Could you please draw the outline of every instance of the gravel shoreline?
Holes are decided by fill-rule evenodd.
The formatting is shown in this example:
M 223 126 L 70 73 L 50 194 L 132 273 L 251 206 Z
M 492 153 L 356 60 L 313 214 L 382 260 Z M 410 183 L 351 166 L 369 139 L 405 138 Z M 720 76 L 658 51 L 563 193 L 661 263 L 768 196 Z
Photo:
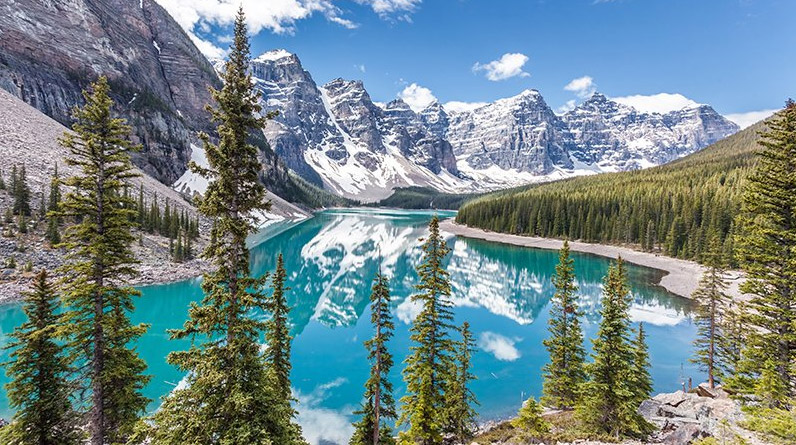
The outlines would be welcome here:
M 571 250 L 605 257 L 614 258 L 620 255 L 628 262 L 638 265 L 660 270 L 666 273 L 658 284 L 670 292 L 681 297 L 690 298 L 692 293 L 697 289 L 705 267 L 695 262 L 663 256 L 653 253 L 639 251 L 626 247 L 570 241 L 569 245 Z M 526 247 L 554 250 L 560 249 L 563 244 L 563 240 L 506 234 L 484 230 L 459 224 L 452 219 L 445 219 L 439 224 L 442 230 L 458 236 Z M 742 281 L 742 275 L 738 272 L 728 272 L 727 277 L 728 285 L 727 294 L 736 299 L 743 299 L 743 294 L 739 291 L 739 286 Z

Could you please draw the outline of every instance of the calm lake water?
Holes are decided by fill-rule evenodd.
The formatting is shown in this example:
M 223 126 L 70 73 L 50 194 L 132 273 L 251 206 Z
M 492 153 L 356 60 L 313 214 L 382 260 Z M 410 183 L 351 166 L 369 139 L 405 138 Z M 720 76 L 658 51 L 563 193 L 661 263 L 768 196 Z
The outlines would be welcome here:
M 393 376 L 397 398 L 404 393 L 400 364 L 408 351 L 408 326 L 418 309 L 408 299 L 417 280 L 414 268 L 421 256 L 419 237 L 424 237 L 431 212 L 343 210 L 325 211 L 302 223 L 272 225 L 252 240 L 252 267 L 258 275 L 274 269 L 278 252 L 285 256 L 294 336 L 292 379 L 299 403 L 299 420 L 310 443 L 346 443 L 351 431 L 352 412 L 359 403 L 369 367 L 362 342 L 370 336 L 369 290 L 381 256 L 385 272 L 390 276 L 396 331 L 390 347 L 397 360 Z M 452 254 L 446 263 L 452 281 L 456 323 L 470 321 L 480 348 L 472 360 L 478 380 L 472 386 L 481 403 L 479 411 L 483 419 L 505 418 L 516 412 L 524 398 L 541 395 L 541 368 L 548 358 L 541 340 L 546 337 L 550 295 L 554 294 L 551 279 L 558 258 L 555 251 L 532 249 L 448 236 Z M 691 304 L 655 285 L 659 271 L 628 265 L 630 282 L 635 302 L 631 311 L 633 322 L 643 322 L 647 326 L 655 391 L 673 391 L 689 376 L 699 382 L 702 376 L 688 361 L 695 329 L 689 317 Z M 153 377 L 145 393 L 154 400 L 149 408 L 156 409 L 159 401 L 183 376 L 164 360 L 170 351 L 187 348 L 187 342 L 169 340 L 165 330 L 182 326 L 189 302 L 201 299 L 198 278 L 173 284 L 144 287 L 132 320 L 152 324 L 137 346 Z M 596 334 L 602 278 L 608 270 L 609 259 L 573 252 L 581 305 L 586 312 L 585 331 L 588 340 Z M 8 341 L 7 334 L 25 318 L 18 304 L 0 306 L 0 344 Z M 11 414 L 4 393 L 0 392 L 0 416 L 8 419 Z M 441 217 L 454 215 L 449 212 L 437 212 Z

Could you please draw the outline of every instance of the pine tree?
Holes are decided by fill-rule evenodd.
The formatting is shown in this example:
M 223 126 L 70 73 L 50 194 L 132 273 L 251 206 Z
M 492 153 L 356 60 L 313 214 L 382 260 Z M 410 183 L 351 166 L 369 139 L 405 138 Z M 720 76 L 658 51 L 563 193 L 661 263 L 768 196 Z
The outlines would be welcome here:
M 708 268 L 701 280 L 699 288 L 692 294 L 692 299 L 697 305 L 694 317 L 694 321 L 697 326 L 697 337 L 694 342 L 696 356 L 691 361 L 699 366 L 702 371 L 707 373 L 709 388 L 715 388 L 717 362 L 719 361 L 718 343 L 723 336 L 722 329 L 722 318 L 727 309 L 729 298 L 724 292 L 727 286 L 723 277 L 723 254 L 718 236 L 714 234 L 709 241 L 710 246 L 707 251 L 705 263 Z
M 635 405 L 637 407 L 645 400 L 651 396 L 653 390 L 652 383 L 652 379 L 649 372 L 650 365 L 648 347 L 646 341 L 646 333 L 644 329 L 643 323 L 640 323 L 632 345 L 633 360 L 630 373 L 629 379 L 631 383 L 631 387 L 634 393 Z
M 401 399 L 403 407 L 399 420 L 399 424 L 409 425 L 407 429 L 401 433 L 401 441 L 415 444 L 430 445 L 441 443 L 444 423 L 444 392 L 452 365 L 453 344 L 449 334 L 452 321 L 452 306 L 449 300 L 451 290 L 448 272 L 444 269 L 443 261 L 450 250 L 439 232 L 439 218 L 434 214 L 429 224 L 429 235 L 422 245 L 423 258 L 417 270 L 421 283 L 415 287 L 418 292 L 411 296 L 412 301 L 422 305 L 422 309 L 416 318 L 410 330 L 410 339 L 413 344 L 410 348 L 410 355 L 405 359 L 404 379 L 407 385 L 407 394 Z
M 273 379 L 272 389 L 275 393 L 277 401 L 280 405 L 280 414 L 289 416 L 278 424 L 278 429 L 273 430 L 271 440 L 275 443 L 303 443 L 300 426 L 294 420 L 297 413 L 291 406 L 292 397 L 290 376 L 291 368 L 291 344 L 292 338 L 290 334 L 289 317 L 290 308 L 288 307 L 285 293 L 290 289 L 285 284 L 286 274 L 282 253 L 277 256 L 277 267 L 271 278 L 272 292 L 267 304 L 267 308 L 270 314 L 270 319 L 266 322 L 265 331 L 266 347 L 265 358 Z
M 54 246 L 60 243 L 61 239 L 60 232 L 60 227 L 61 219 L 58 212 L 60 211 L 61 201 L 60 180 L 58 170 L 58 165 L 56 162 L 53 176 L 50 183 L 49 199 L 47 205 L 47 226 L 46 237 L 50 244 Z
M 445 392 L 445 412 L 446 416 L 444 432 L 448 438 L 452 438 L 455 443 L 467 443 L 474 437 L 477 426 L 477 414 L 474 407 L 479 404 L 469 385 L 471 381 L 476 379 L 471 370 L 471 360 L 476 348 L 474 339 L 468 322 L 464 322 L 461 329 L 461 340 L 455 343 L 454 365 L 452 369 L 453 375 L 448 380 Z
M 71 368 L 65 349 L 59 340 L 58 328 L 61 321 L 57 314 L 58 298 L 44 270 L 36 275 L 33 284 L 33 291 L 25 294 L 23 309 L 28 319 L 10 335 L 14 340 L 8 345 L 11 361 L 5 364 L 10 381 L 6 386 L 10 407 L 16 411 L 10 425 L 0 429 L 0 438 L 4 444 L 13 445 L 39 444 L 44 445 L 66 445 L 81 443 L 78 416 L 72 408 L 72 388 L 67 378 Z
M 7 187 L 6 184 L 4 177 L 4 173 L 2 169 L 0 169 L 0 190 L 6 190 Z
M 589 381 L 584 385 L 583 399 L 576 409 L 577 415 L 589 431 L 620 437 L 626 435 L 643 434 L 648 428 L 646 422 L 637 412 L 638 403 L 631 379 L 634 361 L 634 352 L 629 341 L 630 323 L 628 312 L 630 307 L 630 295 L 623 261 L 620 257 L 610 268 L 604 282 L 601 313 L 602 317 L 597 335 L 593 342 L 593 362 L 588 367 Z
M 746 340 L 746 333 L 743 319 L 745 313 L 747 313 L 746 305 L 741 302 L 731 302 L 722 314 L 720 322 L 720 331 L 722 335 L 717 338 L 716 349 L 716 356 L 714 360 L 714 372 L 719 381 L 723 382 L 728 379 L 739 374 L 739 368 L 742 362 L 742 355 L 745 348 Z
M 784 387 L 783 399 L 793 399 L 796 382 L 796 314 L 793 304 L 796 299 L 796 216 L 796 146 L 796 102 L 789 101 L 784 109 L 767 122 L 768 130 L 761 135 L 756 171 L 747 181 L 740 221 L 743 228 L 737 242 L 740 262 L 748 277 L 741 290 L 753 296 L 748 304 L 747 323 L 747 349 L 744 354 L 754 374 L 758 374 L 761 364 L 770 364 L 764 381 L 772 386 L 770 392 Z
M 235 20 L 234 39 L 224 73 L 223 89 L 210 91 L 218 107 L 210 109 L 214 123 L 218 123 L 219 144 L 211 143 L 208 135 L 201 134 L 209 166 L 203 168 L 191 162 L 191 170 L 209 179 L 208 188 L 199 206 L 199 211 L 214 222 L 214 236 L 202 255 L 212 263 L 214 270 L 203 277 L 202 288 L 205 294 L 201 302 L 192 304 L 189 310 L 189 318 L 182 329 L 172 332 L 172 339 L 193 339 L 190 350 L 170 353 L 168 361 L 187 374 L 187 385 L 172 392 L 155 415 L 153 429 L 148 434 L 152 444 L 200 443 L 205 444 L 292 444 L 281 440 L 280 433 L 290 430 L 291 411 L 286 413 L 287 402 L 277 394 L 276 381 L 260 348 L 260 338 L 267 324 L 254 313 L 269 311 L 269 299 L 262 290 L 268 277 L 255 278 L 251 276 L 246 237 L 256 231 L 254 212 L 270 208 L 258 176 L 261 170 L 257 147 L 247 143 L 248 135 L 264 126 L 264 119 L 259 117 L 260 108 L 249 72 L 249 46 L 243 12 L 241 8 Z
M 73 131 L 65 133 L 60 142 L 71 153 L 66 163 L 77 168 L 78 174 L 65 180 L 73 191 L 66 195 L 61 205 L 61 215 L 77 217 L 81 222 L 67 229 L 63 239 L 70 262 L 61 269 L 64 274 L 65 327 L 68 331 L 73 360 L 84 364 L 90 397 L 87 402 L 90 443 L 94 445 L 124 443 L 134 424 L 149 402 L 140 392 L 150 378 L 141 374 L 147 366 L 130 345 L 146 331 L 146 325 L 132 325 L 128 317 L 133 308 L 132 298 L 140 293 L 124 284 L 125 280 L 135 275 L 136 260 L 130 246 L 134 239 L 131 231 L 130 210 L 120 193 L 125 181 L 135 176 L 128 152 L 136 148 L 129 140 L 130 130 L 123 120 L 112 117 L 108 81 L 101 76 L 84 95 L 85 106 L 75 109 Z
M 374 330 L 374 337 L 365 342 L 365 346 L 368 351 L 368 357 L 371 363 L 370 375 L 365 385 L 364 401 L 359 410 L 354 413 L 362 417 L 354 425 L 355 431 L 349 443 L 353 445 L 389 445 L 395 443 L 391 430 L 387 423 L 388 419 L 395 419 L 397 415 L 392 393 L 393 389 L 392 384 L 389 380 L 389 374 L 393 364 L 393 357 L 386 346 L 393 334 L 394 326 L 390 312 L 390 296 L 388 277 L 379 272 L 374 280 L 370 298 L 371 304 L 371 320 Z
M 550 428 L 550 424 L 542 418 L 543 408 L 532 396 L 523 405 L 519 411 L 517 417 L 511 421 L 512 426 L 535 438 L 549 432 Z
M 542 341 L 550 355 L 550 362 L 543 367 L 543 403 L 548 406 L 560 409 L 569 409 L 574 407 L 578 401 L 581 385 L 586 381 L 585 364 L 585 350 L 583 344 L 583 335 L 579 319 L 583 315 L 578 306 L 576 299 L 577 287 L 575 283 L 574 262 L 570 257 L 569 245 L 566 240 L 559 254 L 559 260 L 553 280 L 556 291 L 552 299 L 552 306 L 548 323 L 551 337 Z
M 19 170 L 18 176 L 15 175 L 13 192 L 14 198 L 13 211 L 15 215 L 31 216 L 30 197 L 30 190 L 27 181 L 25 164 L 23 164 Z M 14 166 L 15 172 L 16 170 L 16 166 Z

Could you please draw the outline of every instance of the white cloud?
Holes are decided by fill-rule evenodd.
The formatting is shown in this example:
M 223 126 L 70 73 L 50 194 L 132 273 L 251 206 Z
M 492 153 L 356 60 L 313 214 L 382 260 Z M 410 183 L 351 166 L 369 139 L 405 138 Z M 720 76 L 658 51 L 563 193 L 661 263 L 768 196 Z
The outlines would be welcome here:
M 632 107 L 639 111 L 649 113 L 666 113 L 689 107 L 699 106 L 700 104 L 680 94 L 662 93 L 651 95 L 635 95 L 611 98 L 617 102 Z
M 398 97 L 408 104 L 410 108 L 416 112 L 423 110 L 427 106 L 436 100 L 436 98 L 428 88 L 420 86 L 415 83 L 412 83 L 403 89 L 398 95 Z
M 355 0 L 357 3 L 371 7 L 373 11 L 379 14 L 380 16 L 385 17 L 395 13 L 412 13 L 423 0 Z
M 573 92 L 580 98 L 587 98 L 593 94 L 596 90 L 596 85 L 594 82 L 592 77 L 588 76 L 584 76 L 571 80 L 564 88 L 564 90 Z
M 299 402 L 297 407 L 298 413 L 296 419 L 302 428 L 303 437 L 311 444 L 316 445 L 323 442 L 340 443 L 348 443 L 354 431 L 350 419 L 345 413 L 353 411 L 353 407 L 338 411 L 322 407 L 321 405 L 328 396 L 329 391 L 345 383 L 347 379 L 339 378 L 330 382 L 318 386 L 309 394 L 302 394 L 294 390 L 294 394 Z
M 494 81 L 498 81 L 507 79 L 518 76 L 523 77 L 527 77 L 531 75 L 523 70 L 524 65 L 528 62 L 529 57 L 521 53 L 506 53 L 499 59 L 485 64 L 475 63 L 472 69 L 475 72 L 485 71 L 487 79 Z
M 366 67 L 364 64 L 360 64 L 358 65 L 354 65 L 354 68 L 358 70 L 363 73 L 366 73 Z
M 743 129 L 748 127 L 755 123 L 767 118 L 780 110 L 778 109 L 765 109 L 767 110 L 752 111 L 750 112 L 728 114 L 724 116 L 731 121 L 739 125 Z
M 520 358 L 521 354 L 514 345 L 522 339 L 509 338 L 493 332 L 485 331 L 479 336 L 478 347 L 494 355 L 497 360 L 504 361 L 514 361 Z
M 357 28 L 358 24 L 342 16 L 342 11 L 336 4 L 337 0 L 155 0 L 169 12 L 188 34 L 202 52 L 209 57 L 222 57 L 225 52 L 212 41 L 201 37 L 198 33 L 207 33 L 212 25 L 225 27 L 233 24 L 239 6 L 243 6 L 246 15 L 249 32 L 254 35 L 266 29 L 278 34 L 293 34 L 296 22 L 310 17 L 314 14 L 321 14 L 328 20 L 349 29 Z M 368 6 L 383 18 L 393 13 L 404 13 L 407 20 L 409 13 L 414 11 L 422 0 L 355 0 L 359 3 Z
M 573 98 L 572 100 L 568 100 L 566 103 L 559 107 L 555 110 L 557 114 L 563 114 L 574 109 L 576 106 L 576 102 Z
M 473 102 L 451 101 L 444 103 L 443 107 L 447 112 L 454 113 L 458 113 L 471 111 L 489 104 L 486 102 Z
M 399 320 L 406 324 L 411 324 L 418 315 L 419 315 L 423 308 L 422 303 L 418 301 L 414 301 L 411 297 L 408 297 L 396 307 L 395 312 Z

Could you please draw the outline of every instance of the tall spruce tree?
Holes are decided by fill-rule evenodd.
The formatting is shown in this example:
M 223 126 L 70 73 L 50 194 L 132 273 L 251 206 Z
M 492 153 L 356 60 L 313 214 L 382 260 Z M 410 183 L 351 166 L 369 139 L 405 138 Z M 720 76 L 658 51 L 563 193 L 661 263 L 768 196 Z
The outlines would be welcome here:
M 589 380 L 584 386 L 582 402 L 576 408 L 577 415 L 589 431 L 601 434 L 607 434 L 617 437 L 643 434 L 647 429 L 646 421 L 637 413 L 638 403 L 631 378 L 635 357 L 630 341 L 630 321 L 628 313 L 631 303 L 624 262 L 620 257 L 610 267 L 604 282 L 601 313 L 602 317 L 597 335 L 593 342 L 593 362 L 587 368 Z
M 18 174 L 15 174 L 13 178 L 13 198 L 14 196 L 13 212 L 15 215 L 26 216 L 31 216 L 30 197 L 30 190 L 27 183 L 26 168 L 23 163 Z M 16 164 L 13 169 L 16 173 Z
M 234 38 L 224 73 L 224 87 L 220 90 L 211 90 L 217 108 L 208 108 L 217 124 L 218 144 L 212 143 L 208 135 L 201 134 L 209 166 L 205 169 L 192 162 L 191 170 L 208 178 L 209 186 L 199 206 L 199 211 L 214 222 L 210 242 L 202 255 L 213 264 L 213 271 L 204 275 L 202 286 L 205 295 L 201 302 L 192 304 L 184 328 L 172 332 L 172 338 L 194 340 L 189 350 L 170 353 L 168 361 L 187 374 L 186 386 L 175 390 L 165 398 L 160 410 L 155 414 L 153 428 L 148 437 L 155 444 L 197 443 L 206 444 L 292 444 L 290 413 L 283 409 L 288 404 L 276 389 L 277 384 L 260 347 L 260 337 L 268 324 L 255 313 L 268 312 L 270 298 L 262 291 L 269 277 L 253 278 L 250 271 L 250 260 L 245 238 L 256 230 L 254 213 L 271 207 L 259 178 L 261 167 L 258 148 L 246 142 L 251 133 L 261 129 L 265 120 L 259 116 L 258 94 L 253 88 L 249 71 L 249 47 L 244 14 L 240 8 L 235 21 Z
M 49 283 L 46 271 L 40 271 L 33 280 L 33 291 L 25 294 L 23 308 L 28 320 L 9 335 L 14 339 L 8 346 L 11 361 L 5 364 L 10 381 L 6 386 L 10 407 L 16 411 L 10 425 L 0 429 L 0 439 L 6 445 L 66 445 L 77 444 L 82 441 L 78 418 L 72 407 L 72 396 L 73 388 L 68 380 L 71 369 L 69 358 L 59 337 L 60 317 L 57 313 L 59 302 L 53 286 Z
M 286 274 L 282 253 L 277 256 L 277 265 L 271 280 L 272 292 L 266 304 L 271 317 L 265 324 L 265 335 L 266 343 L 265 358 L 273 379 L 272 389 L 276 396 L 276 403 L 280 404 L 278 411 L 282 417 L 272 432 L 272 442 L 277 443 L 303 443 L 300 426 L 294 421 L 296 413 L 291 404 L 292 398 L 290 374 L 291 370 L 291 344 L 292 338 L 290 334 L 289 316 L 290 308 L 288 307 L 285 293 L 290 289 L 285 284 Z
M 461 339 L 455 343 L 453 375 L 448 380 L 445 395 L 446 404 L 444 408 L 446 416 L 444 428 L 445 435 L 456 443 L 469 443 L 475 435 L 477 424 L 477 414 L 474 407 L 479 404 L 475 395 L 469 387 L 470 382 L 476 379 L 471 369 L 471 360 L 476 348 L 475 341 L 468 322 L 464 322 L 460 330 Z
M 549 321 L 548 320 L 550 337 L 542 342 L 550 354 L 550 362 L 543 367 L 543 397 L 542 401 L 545 405 L 559 409 L 571 409 L 577 404 L 582 383 L 586 382 L 585 361 L 585 350 L 583 344 L 583 334 L 579 319 L 583 314 L 577 303 L 577 287 L 575 283 L 574 262 L 570 257 L 569 245 L 566 240 L 559 254 L 559 260 L 553 280 L 556 291 L 552 299 L 552 306 Z
M 394 388 L 389 380 L 389 374 L 393 364 L 392 355 L 387 348 L 387 344 L 393 335 L 394 326 L 390 310 L 390 295 L 388 278 L 379 271 L 374 281 L 370 298 L 371 304 L 371 321 L 374 331 L 374 336 L 365 342 L 365 346 L 368 351 L 368 358 L 371 364 L 370 375 L 365 384 L 364 400 L 359 410 L 354 413 L 362 417 L 354 425 L 355 431 L 350 441 L 350 445 L 389 445 L 395 443 L 391 429 L 386 422 L 397 417 L 394 399 L 392 393 Z
M 692 294 L 692 298 L 697 304 L 694 317 L 694 321 L 697 326 L 697 337 L 694 341 L 695 357 L 690 360 L 699 366 L 702 371 L 707 373 L 709 388 L 715 388 L 717 364 L 720 360 L 719 341 L 723 337 L 722 328 L 722 320 L 728 308 L 729 298 L 724 292 L 727 286 L 723 276 L 723 254 L 718 236 L 714 234 L 710 239 L 704 263 L 708 268 L 701 280 L 699 288 Z
M 646 341 L 646 334 L 643 323 L 640 323 L 632 343 L 632 348 L 633 360 L 629 377 L 631 383 L 631 387 L 634 393 L 635 407 L 638 407 L 642 402 L 650 397 L 653 391 L 652 382 L 649 370 L 650 366 L 648 347 Z
M 443 396 L 452 368 L 453 343 L 448 332 L 452 329 L 452 306 L 449 300 L 451 289 L 448 272 L 444 269 L 443 260 L 450 251 L 439 230 L 439 218 L 434 214 L 429 224 L 429 235 L 422 245 L 423 257 L 417 271 L 420 278 L 420 284 L 416 286 L 417 293 L 411 296 L 412 301 L 419 304 L 423 307 L 412 325 L 410 339 L 413 344 L 410 348 L 410 355 L 406 358 L 403 374 L 407 387 L 407 394 L 401 399 L 402 407 L 399 423 L 409 427 L 400 434 L 401 441 L 421 445 L 437 445 L 443 440 L 444 412 L 445 401 Z
M 121 193 L 125 181 L 135 176 L 130 159 L 130 151 L 136 148 L 129 140 L 130 129 L 122 119 L 112 117 L 108 80 L 101 76 L 84 95 L 85 105 L 74 110 L 75 122 L 70 133 L 65 133 L 60 142 L 71 152 L 66 163 L 77 168 L 78 173 L 65 181 L 72 191 L 66 195 L 61 205 L 60 215 L 74 217 L 81 222 L 67 229 L 63 244 L 67 248 L 69 262 L 63 268 L 63 298 L 66 308 L 64 325 L 68 331 L 73 360 L 84 364 L 90 397 L 87 402 L 90 442 L 94 445 L 124 443 L 139 415 L 143 413 L 149 401 L 141 392 L 150 378 L 142 374 L 147 366 L 130 345 L 146 331 L 146 325 L 132 325 L 128 317 L 133 308 L 132 297 L 140 295 L 138 291 L 123 283 L 136 274 L 136 260 L 131 248 L 134 238 L 131 232 L 130 210 Z
M 49 198 L 47 204 L 47 224 L 46 237 L 52 246 L 59 244 L 61 240 L 60 229 L 61 218 L 58 213 L 61 205 L 61 201 L 60 180 L 58 170 L 58 165 L 56 162 L 54 169 L 54 173 L 50 183 Z
M 741 290 L 751 295 L 746 316 L 747 328 L 747 349 L 744 354 L 748 361 L 746 368 L 753 376 L 759 375 L 762 364 L 767 364 L 765 380 L 775 391 L 784 388 L 783 399 L 793 399 L 796 380 L 796 192 L 796 102 L 787 101 L 785 108 L 767 122 L 768 130 L 760 134 L 757 169 L 748 180 L 744 194 L 740 222 L 743 229 L 736 241 L 740 262 L 748 277 Z

